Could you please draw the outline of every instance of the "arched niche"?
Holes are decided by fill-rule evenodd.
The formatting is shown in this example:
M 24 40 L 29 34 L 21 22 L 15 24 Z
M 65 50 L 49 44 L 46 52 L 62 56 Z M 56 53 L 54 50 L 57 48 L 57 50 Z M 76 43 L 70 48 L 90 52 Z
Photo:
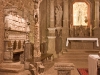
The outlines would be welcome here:
M 88 24 L 88 5 L 84 2 L 75 2 L 73 5 L 73 24 L 74 26 L 78 26 L 82 25 L 83 26 L 87 26 Z
M 70 3 L 70 36 L 77 36 L 75 37 L 82 36 L 80 37 L 87 36 L 85 37 L 90 36 L 91 36 L 92 31 L 91 30 L 92 25 L 91 24 L 91 2 L 88 0 L 72 0 Z M 83 35 L 80 35 L 81 34 Z
M 89 26 L 90 24 L 91 19 L 90 21 L 90 14 L 91 16 L 90 11 L 90 2 L 87 1 L 89 0 L 73 0 L 73 1 L 70 7 L 71 7 L 71 14 L 72 14 L 71 18 L 71 22 L 73 26 L 81 26 L 79 25 L 85 26 Z M 78 20 L 78 18 L 81 18 L 82 19 L 82 23 L 75 23 L 75 18 Z M 75 16 L 76 16 L 77 17 L 75 17 Z M 86 20 L 87 20 L 87 21 L 86 22 Z

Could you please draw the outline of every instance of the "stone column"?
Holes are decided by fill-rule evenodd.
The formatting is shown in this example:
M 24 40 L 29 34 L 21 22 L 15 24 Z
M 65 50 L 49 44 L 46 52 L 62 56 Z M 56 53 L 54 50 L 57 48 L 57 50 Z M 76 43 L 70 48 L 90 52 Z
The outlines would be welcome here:
M 40 2 L 41 4 L 42 0 L 34 0 L 34 18 L 35 22 L 34 31 L 34 57 L 35 61 L 40 61 L 41 54 L 40 49 L 40 21 L 39 12 Z
M 99 0 L 95 0 L 95 28 L 99 28 Z
M 50 27 L 53 28 L 54 26 L 54 0 L 50 0 Z
M 58 74 L 59 75 L 71 75 L 71 70 L 74 70 L 74 64 L 72 63 L 55 63 L 54 67 L 55 65 L 55 70 L 57 70 Z
M 95 22 L 94 33 L 94 37 L 98 37 L 99 41 L 100 39 L 100 35 L 99 30 L 100 32 L 99 21 L 99 0 L 95 0 Z M 94 42 L 94 48 L 97 48 L 98 49 L 95 44 Z M 99 48 L 100 50 L 100 45 Z M 100 44 L 100 41 L 99 42 Z
M 55 34 L 55 30 L 54 17 L 54 0 L 50 0 L 50 27 L 48 29 L 48 51 L 46 52 L 51 53 L 54 55 L 54 58 L 57 58 L 55 47 L 55 37 L 56 39 Z
M 47 0 L 47 28 L 50 27 L 50 15 L 49 17 L 50 13 L 50 1 L 52 0 Z
M 69 35 L 69 28 L 68 21 L 69 23 L 68 19 L 68 15 L 69 17 L 68 12 L 68 0 L 63 0 L 63 22 L 62 35 L 62 48 L 64 52 L 66 49 L 66 40 Z

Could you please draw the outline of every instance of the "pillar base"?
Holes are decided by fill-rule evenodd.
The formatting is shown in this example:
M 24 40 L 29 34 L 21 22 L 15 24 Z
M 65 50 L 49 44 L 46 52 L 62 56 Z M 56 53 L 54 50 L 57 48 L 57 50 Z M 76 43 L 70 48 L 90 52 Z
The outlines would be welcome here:
M 48 36 L 48 49 L 47 53 L 50 53 L 54 55 L 54 58 L 57 58 L 57 56 L 55 48 L 55 38 L 57 37 L 53 36 Z

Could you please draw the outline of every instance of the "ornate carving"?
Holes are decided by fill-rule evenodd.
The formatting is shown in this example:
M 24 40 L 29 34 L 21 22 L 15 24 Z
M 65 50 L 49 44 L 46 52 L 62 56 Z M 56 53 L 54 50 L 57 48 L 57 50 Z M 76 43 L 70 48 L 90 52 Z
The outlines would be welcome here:
M 57 7 L 55 9 L 55 13 L 56 23 L 56 27 L 61 27 L 62 17 L 62 9 L 61 5 L 57 5 Z
M 34 0 L 35 4 L 34 5 L 34 19 L 35 21 L 34 32 L 35 30 L 34 35 L 34 57 L 40 57 L 41 56 L 40 47 L 40 31 L 39 27 L 40 29 L 39 25 L 40 21 L 39 20 L 39 10 L 40 2 L 41 4 L 42 0 Z
M 90 31 L 90 27 L 86 26 L 78 26 L 74 27 L 76 26 L 71 26 L 70 29 L 70 36 L 73 37 L 89 37 L 91 32 Z
M 26 20 L 20 16 L 18 14 L 16 10 L 18 9 L 11 7 L 13 8 L 5 9 L 6 14 L 5 12 L 6 16 L 5 17 L 5 27 L 10 30 L 14 30 L 21 31 L 29 32 L 30 31 L 29 26 L 27 23 L 27 20 Z

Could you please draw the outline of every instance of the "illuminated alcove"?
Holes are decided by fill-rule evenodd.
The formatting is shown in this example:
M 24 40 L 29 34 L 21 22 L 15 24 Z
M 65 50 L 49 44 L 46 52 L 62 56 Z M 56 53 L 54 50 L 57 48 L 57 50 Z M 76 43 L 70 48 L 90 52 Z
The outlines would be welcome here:
M 92 33 L 92 29 L 90 28 L 92 28 L 91 19 L 90 20 L 91 16 L 90 17 L 91 13 L 91 8 L 90 10 L 91 5 L 90 7 L 91 3 L 87 0 L 73 0 L 70 4 L 70 15 L 69 13 L 70 17 L 70 36 L 73 37 L 90 37 Z
M 73 25 L 76 26 L 82 26 L 80 25 L 84 26 L 87 26 L 88 24 L 88 5 L 84 2 L 75 2 L 73 5 Z

